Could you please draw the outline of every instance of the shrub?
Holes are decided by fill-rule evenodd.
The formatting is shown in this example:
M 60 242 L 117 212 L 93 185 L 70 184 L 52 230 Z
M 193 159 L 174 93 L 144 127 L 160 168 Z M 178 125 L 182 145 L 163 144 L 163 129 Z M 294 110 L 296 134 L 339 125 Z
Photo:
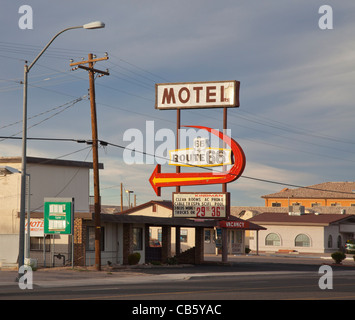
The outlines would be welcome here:
M 139 252 L 134 252 L 136 253 L 133 253 L 129 255 L 128 256 L 128 264 L 130 265 L 134 265 L 138 264 L 139 260 L 140 260 L 141 256 Z
M 176 256 L 172 257 L 168 257 L 167 262 L 168 265 L 174 265 L 178 264 L 178 260 L 177 260 Z
M 334 263 L 340 264 L 346 257 L 346 255 L 342 252 L 338 251 L 331 254 L 332 259 L 336 262 Z

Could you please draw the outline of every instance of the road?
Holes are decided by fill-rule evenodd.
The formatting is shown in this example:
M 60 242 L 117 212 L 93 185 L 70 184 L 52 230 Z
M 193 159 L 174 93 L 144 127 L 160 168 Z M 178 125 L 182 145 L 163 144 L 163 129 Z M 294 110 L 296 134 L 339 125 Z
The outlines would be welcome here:
M 312 300 L 355 299 L 355 271 L 334 271 L 333 289 L 320 289 L 318 282 L 321 276 L 315 273 L 303 271 L 304 272 L 259 272 L 242 275 L 232 272 L 228 275 L 219 276 L 204 276 L 199 274 L 195 276 L 187 276 L 183 278 L 161 281 L 155 280 L 142 283 L 93 285 L 88 285 L 76 287 L 68 286 L 52 288 L 39 287 L 35 285 L 33 290 L 22 290 L 18 288 L 7 288 L 7 291 L 0 294 L 0 299 L 36 299 L 45 300 L 49 299 L 80 300 L 181 300 L 189 301 L 204 300 Z
M 52 273 L 34 272 L 33 289 L 21 290 L 16 283 L 4 282 L 0 289 L 0 300 L 96 300 L 169 301 L 177 300 L 186 302 L 193 301 L 201 301 L 274 300 L 355 300 L 355 266 L 353 262 L 349 265 L 331 267 L 331 272 L 319 273 L 319 269 L 323 262 L 318 259 L 284 259 L 272 257 L 265 258 L 243 258 L 226 265 L 219 265 L 215 264 L 182 268 L 177 267 L 142 269 L 132 269 L 128 276 L 120 270 L 102 273 L 98 277 L 94 274 L 64 273 L 57 272 L 58 279 L 52 279 Z M 319 285 L 320 280 L 328 288 L 322 289 Z

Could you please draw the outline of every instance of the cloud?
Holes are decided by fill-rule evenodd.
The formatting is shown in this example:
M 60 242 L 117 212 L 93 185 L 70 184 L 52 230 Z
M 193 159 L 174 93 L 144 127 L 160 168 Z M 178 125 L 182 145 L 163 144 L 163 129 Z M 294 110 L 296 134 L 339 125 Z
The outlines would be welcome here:
M 110 60 L 96 64 L 99 69 L 110 69 L 110 77 L 96 78 L 96 86 L 99 138 L 124 146 L 123 135 L 127 129 L 137 128 L 145 132 L 146 120 L 154 120 L 156 130 L 163 127 L 175 130 L 176 112 L 154 110 L 154 85 L 158 82 L 225 80 L 241 80 L 240 108 L 228 111 L 228 124 L 236 140 L 241 143 L 247 158 L 246 174 L 253 177 L 303 185 L 335 179 L 351 179 L 354 157 L 353 150 L 353 90 L 355 41 L 353 35 L 355 24 L 352 14 L 354 7 L 353 0 L 332 3 L 334 14 L 334 30 L 323 31 L 318 28 L 319 7 L 325 3 L 302 0 L 295 2 L 275 0 L 264 2 L 224 0 L 218 2 L 211 0 L 152 1 L 146 0 L 118 1 L 106 0 L 92 11 L 92 2 L 75 1 L 68 6 L 65 2 L 48 3 L 29 0 L 26 4 L 31 5 L 34 13 L 34 29 L 25 31 L 18 28 L 18 4 L 9 1 L 2 6 L 0 26 L 3 31 L 0 46 L 2 76 L 0 80 L 1 111 L 0 128 L 7 124 L 22 120 L 22 85 L 24 60 L 32 60 L 55 33 L 66 27 L 97 20 L 105 21 L 107 28 L 100 30 L 74 30 L 59 36 L 30 72 L 29 83 L 29 115 L 37 114 L 87 93 L 89 84 L 86 71 L 69 71 L 69 58 L 79 60 L 90 52 L 102 55 L 107 50 Z M 122 149 L 108 147 L 100 150 L 100 160 L 106 165 L 101 174 L 103 187 L 123 184 L 137 191 L 138 200 L 156 198 L 148 180 L 154 165 L 128 166 L 122 160 Z M 87 100 L 30 130 L 29 136 L 58 137 L 91 139 L 91 130 L 89 101 Z M 241 178 L 229 186 L 237 203 L 260 203 L 260 195 L 279 190 L 280 186 Z M 69 143 L 36 142 L 30 141 L 28 153 L 34 156 L 56 157 L 74 152 L 86 146 Z M 222 128 L 222 110 L 192 110 L 182 112 L 182 123 Z M 21 151 L 20 141 L 1 142 L 1 153 L 6 156 L 19 155 Z M 117 201 L 117 188 L 103 189 L 103 200 Z M 10 135 L 22 127 L 20 122 L 18 126 L 0 130 L 0 134 Z M 87 155 L 86 150 L 68 156 L 74 160 L 83 160 Z M 163 189 L 163 198 L 170 199 L 173 188 Z M 9 92 L 8 85 L 18 86 Z

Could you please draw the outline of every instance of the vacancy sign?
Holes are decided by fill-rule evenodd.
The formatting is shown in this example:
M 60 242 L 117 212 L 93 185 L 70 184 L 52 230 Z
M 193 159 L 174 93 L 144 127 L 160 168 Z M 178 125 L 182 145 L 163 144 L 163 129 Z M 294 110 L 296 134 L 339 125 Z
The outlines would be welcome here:
M 239 92 L 240 82 L 234 80 L 230 81 L 205 82 L 175 83 L 166 83 L 156 84 L 156 100 L 155 109 L 179 109 L 188 108 L 192 109 L 205 108 L 237 107 L 239 107 Z
M 228 210 L 230 193 L 204 193 L 173 193 L 173 217 L 192 218 L 208 218 L 206 219 L 215 218 L 219 219 L 222 218 L 226 218 Z

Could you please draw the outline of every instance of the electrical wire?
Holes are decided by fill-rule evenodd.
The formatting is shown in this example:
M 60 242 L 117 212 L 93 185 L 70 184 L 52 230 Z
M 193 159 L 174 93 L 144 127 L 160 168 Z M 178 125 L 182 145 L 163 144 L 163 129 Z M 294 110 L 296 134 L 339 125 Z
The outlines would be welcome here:
M 63 112 L 72 107 L 77 103 L 83 100 L 86 96 L 82 96 L 84 97 L 80 97 L 72 101 L 58 107 L 56 107 L 48 111 L 40 113 L 35 116 L 31 117 L 31 119 L 47 113 L 51 111 L 58 110 L 56 109 L 61 108 L 65 107 L 65 108 L 42 120 L 36 123 L 31 126 L 28 126 L 28 130 L 43 123 L 43 122 L 47 121 Z M 18 132 L 11 135 L 10 137 L 13 137 L 23 132 L 22 131 L 22 130 Z M 9 138 L 2 138 L 0 141 L 1 142 Z M 6 127 L 14 124 L 9 124 L 11 125 L 4 126 Z
M 277 181 L 247 176 L 242 174 L 240 177 L 241 178 L 267 183 L 275 184 L 289 187 L 300 188 L 319 191 L 328 192 L 335 192 L 341 194 L 350 194 L 355 195 L 351 192 L 338 191 L 336 190 L 322 189 L 308 186 L 304 186 Z M 98 140 L 101 145 L 105 146 L 109 145 L 110 146 L 137 152 L 145 155 L 150 156 L 164 160 L 171 160 L 168 158 L 164 157 L 153 154 L 147 152 L 134 149 L 124 146 L 102 140 Z M 56 141 L 66 141 L 71 142 L 86 143 L 92 146 L 92 140 L 74 139 L 64 139 L 42 138 L 26 138 L 32 140 L 40 140 L 49 141 L 47 140 Z M 201 167 L 190 164 L 191 167 L 195 167 L 201 169 L 214 172 L 212 168 L 206 167 Z M 229 172 L 225 172 L 226 175 L 238 176 L 234 174 Z M 187 164 L 180 161 L 176 161 L 181 164 Z M 15 138 L 20 139 L 19 136 Z
M 342 139 L 328 135 L 320 135 L 309 130 L 305 130 L 290 126 L 284 126 L 281 122 L 264 117 L 240 109 L 241 112 L 246 112 L 262 120 L 257 120 L 249 118 L 245 116 L 236 116 L 231 113 L 231 117 L 240 118 L 258 125 L 262 125 L 273 129 L 282 130 L 286 132 L 321 139 L 325 139 L 337 142 L 351 144 L 355 144 L 355 142 L 347 139 Z M 143 86 L 149 85 L 154 83 L 156 78 L 168 82 L 170 81 L 162 77 L 117 56 L 111 55 L 117 60 L 126 64 L 127 66 L 132 67 L 132 70 L 111 60 L 109 62 L 115 69 L 120 68 L 134 76 L 130 76 L 126 73 L 118 72 L 119 75 L 112 73 L 114 77 L 122 79 L 121 74 L 125 77 L 129 77 L 133 84 Z M 31 53 L 36 54 L 40 48 L 39 46 L 25 45 L 21 44 L 0 42 L 0 48 L 4 48 L 4 52 L 11 52 L 17 54 Z M 65 58 L 72 52 L 79 54 L 86 52 L 85 50 L 74 50 L 66 48 L 53 48 L 49 49 L 49 56 Z M 146 117 L 153 118 L 166 122 L 166 121 L 173 122 L 168 120 L 156 117 L 135 111 L 98 102 L 97 104 L 131 113 L 142 115 Z M 310 141 L 304 141 L 289 137 L 279 136 L 279 137 L 325 148 L 352 153 L 352 151 L 346 150 L 342 150 L 332 147 L 319 145 Z M 100 86 L 149 101 L 154 101 L 153 99 L 149 99 L 133 93 L 108 86 L 104 84 L 98 84 Z M 255 143 L 267 144 L 271 146 L 294 151 L 298 149 L 294 147 L 285 147 L 267 142 L 244 138 Z M 298 150 L 299 152 L 346 161 L 354 162 L 354 161 L 330 155 L 326 155 L 313 152 L 308 152 L 304 150 Z M 30 86 L 57 93 L 67 95 L 65 93 L 30 84 Z M 25 60 L 12 57 L 6 57 L 24 62 Z M 243 127 L 243 126 L 233 122 L 231 123 Z M 53 69 L 42 65 L 43 68 Z M 81 80 L 86 80 L 77 76 Z M 262 131 L 254 128 L 253 130 Z M 275 133 L 267 133 L 275 135 Z

